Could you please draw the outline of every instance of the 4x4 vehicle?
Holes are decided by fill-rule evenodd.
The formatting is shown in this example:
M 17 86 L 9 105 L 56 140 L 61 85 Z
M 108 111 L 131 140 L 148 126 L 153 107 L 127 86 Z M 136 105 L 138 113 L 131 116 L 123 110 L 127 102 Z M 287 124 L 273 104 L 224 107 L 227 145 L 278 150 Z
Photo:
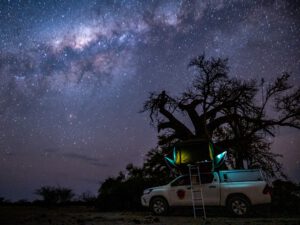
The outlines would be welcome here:
M 228 170 L 222 171 L 201 174 L 201 184 L 203 196 L 203 199 L 205 206 L 226 206 L 235 216 L 244 216 L 249 213 L 251 206 L 256 205 L 270 203 L 271 201 L 271 189 L 263 178 L 262 174 L 260 170 Z M 141 198 L 142 205 L 151 209 L 155 214 L 160 215 L 167 214 L 169 207 L 182 206 L 192 206 L 192 201 L 191 197 L 192 193 L 189 175 L 184 175 L 175 179 L 168 184 L 163 186 L 156 187 L 145 189 L 143 195 Z M 200 185 L 193 185 L 193 191 L 200 189 Z M 202 204 L 201 199 L 195 203 L 198 204 Z M 198 178 L 193 176 L 193 179 Z

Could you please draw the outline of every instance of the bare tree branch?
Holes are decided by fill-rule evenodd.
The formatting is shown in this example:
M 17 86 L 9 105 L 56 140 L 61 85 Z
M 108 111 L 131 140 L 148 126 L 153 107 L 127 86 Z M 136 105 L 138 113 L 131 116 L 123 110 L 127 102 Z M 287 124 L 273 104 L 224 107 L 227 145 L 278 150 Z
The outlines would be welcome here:
M 275 136 L 275 131 L 280 127 L 289 127 L 300 129 L 300 89 L 295 89 L 289 82 L 289 73 L 284 73 L 266 88 L 266 94 L 262 93 L 262 101 L 257 101 L 260 88 L 263 88 L 264 81 L 258 86 L 256 80 L 244 81 L 228 77 L 228 59 L 212 58 L 207 60 L 204 55 L 200 56 L 191 60 L 189 67 L 195 68 L 197 73 L 191 87 L 179 97 L 174 98 L 170 96 L 164 91 L 158 94 L 152 93 L 144 105 L 143 112 L 148 112 L 152 123 L 158 128 L 159 140 L 159 145 L 169 145 L 177 141 L 198 138 L 205 138 L 209 141 L 213 141 L 221 147 L 231 149 L 238 161 L 240 166 L 242 166 L 242 160 L 246 159 L 251 162 L 253 167 L 259 166 L 266 170 L 269 174 L 273 175 L 282 169 L 280 165 L 276 160 L 277 155 L 270 151 L 270 144 L 265 137 L 270 136 Z M 189 127 L 179 120 L 178 115 L 181 112 L 192 122 L 194 131 L 190 130 Z M 270 114 L 271 104 L 275 111 Z M 270 116 L 277 112 L 277 116 Z

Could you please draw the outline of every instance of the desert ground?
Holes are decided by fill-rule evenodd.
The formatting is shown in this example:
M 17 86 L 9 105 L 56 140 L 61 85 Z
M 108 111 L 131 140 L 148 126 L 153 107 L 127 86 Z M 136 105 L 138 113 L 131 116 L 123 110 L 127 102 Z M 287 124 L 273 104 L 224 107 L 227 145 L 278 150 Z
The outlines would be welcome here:
M 50 208 L 27 206 L 0 206 L 0 225 L 120 225 L 141 224 L 164 225 L 194 225 L 199 224 L 222 225 L 300 225 L 300 216 L 294 216 L 270 214 L 266 215 L 258 215 L 247 218 L 233 218 L 227 215 L 218 212 L 212 213 L 208 212 L 208 217 L 206 221 L 200 218 L 194 219 L 192 213 L 189 211 L 176 210 L 167 216 L 161 216 L 157 217 L 146 211 L 142 212 L 100 212 L 93 208 L 81 207 L 72 207 Z

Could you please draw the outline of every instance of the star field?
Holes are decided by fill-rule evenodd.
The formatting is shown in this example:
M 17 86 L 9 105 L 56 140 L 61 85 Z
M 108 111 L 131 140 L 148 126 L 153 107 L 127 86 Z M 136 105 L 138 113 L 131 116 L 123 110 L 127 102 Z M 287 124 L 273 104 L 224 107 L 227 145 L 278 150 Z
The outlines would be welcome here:
M 59 185 L 73 188 L 78 193 L 89 190 L 95 193 L 101 181 L 123 169 L 130 162 L 141 166 L 145 152 L 156 146 L 156 130 L 150 127 L 147 115 L 138 113 L 150 92 L 164 89 L 175 95 L 181 93 L 190 83 L 192 78 L 186 66 L 190 59 L 204 52 L 208 57 L 229 57 L 230 75 L 244 79 L 264 79 L 269 82 L 283 71 L 291 72 L 294 85 L 300 85 L 300 1 L 224 1 L 220 0 L 143 1 L 124 0 L 116 1 L 69 0 L 37 1 L 8 1 L 0 0 L 0 191 L 0 195 L 12 199 L 33 198 L 33 191 L 42 185 Z M 278 137 L 274 139 L 273 150 L 284 155 L 283 161 L 285 170 L 292 179 L 299 181 L 299 132 L 291 129 L 278 130 Z

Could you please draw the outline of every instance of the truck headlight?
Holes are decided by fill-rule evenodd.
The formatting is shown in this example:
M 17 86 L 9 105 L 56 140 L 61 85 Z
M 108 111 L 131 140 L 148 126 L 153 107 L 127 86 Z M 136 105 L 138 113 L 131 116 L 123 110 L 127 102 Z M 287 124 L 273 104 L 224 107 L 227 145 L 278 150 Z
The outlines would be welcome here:
M 143 194 L 150 194 L 153 189 L 149 188 L 151 189 L 148 189 L 144 190 Z

